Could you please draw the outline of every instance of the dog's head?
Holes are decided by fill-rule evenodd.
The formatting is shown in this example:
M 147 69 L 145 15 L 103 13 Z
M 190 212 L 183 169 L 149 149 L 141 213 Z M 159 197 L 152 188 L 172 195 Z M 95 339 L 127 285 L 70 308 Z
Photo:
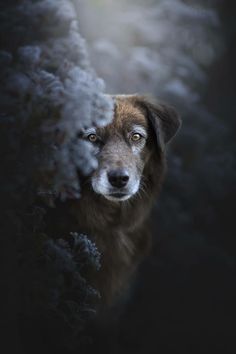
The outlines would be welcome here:
M 166 144 L 176 133 L 180 125 L 180 120 L 173 109 L 164 105 L 151 102 L 148 98 L 136 95 L 119 95 L 113 97 L 115 101 L 115 105 L 114 118 L 112 123 L 102 128 L 92 128 L 83 132 L 83 138 L 91 142 L 95 147 L 98 163 L 98 167 L 91 177 L 91 182 L 94 192 L 102 195 L 107 199 L 113 201 L 123 201 L 128 199 L 137 193 L 140 189 L 144 167 L 148 162 L 155 146 L 156 153 L 163 153 Z

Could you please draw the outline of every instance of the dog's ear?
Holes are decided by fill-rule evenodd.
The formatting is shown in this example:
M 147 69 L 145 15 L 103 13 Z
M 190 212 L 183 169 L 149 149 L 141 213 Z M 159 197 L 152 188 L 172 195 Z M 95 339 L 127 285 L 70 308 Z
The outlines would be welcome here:
M 164 151 L 166 143 L 168 143 L 176 134 L 181 125 L 181 120 L 174 108 L 165 104 L 155 102 L 151 99 L 144 96 L 136 96 L 136 101 L 139 106 L 144 110 L 148 118 L 151 123 L 155 133 L 157 140 L 158 146 Z

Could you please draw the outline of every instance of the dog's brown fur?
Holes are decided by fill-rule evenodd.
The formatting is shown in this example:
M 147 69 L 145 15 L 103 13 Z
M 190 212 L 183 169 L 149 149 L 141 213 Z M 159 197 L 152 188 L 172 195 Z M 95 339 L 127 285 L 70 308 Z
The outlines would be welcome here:
M 116 202 L 110 201 L 93 191 L 89 178 L 82 181 L 82 194 L 80 199 L 64 203 L 62 214 L 64 221 L 60 227 L 61 233 L 66 224 L 67 231 L 77 231 L 87 234 L 94 240 L 101 255 L 101 269 L 90 281 L 100 291 L 102 302 L 106 304 L 112 303 L 126 285 L 131 275 L 139 263 L 147 253 L 150 243 L 149 223 L 148 219 L 151 208 L 160 188 L 165 171 L 165 145 L 176 132 L 179 126 L 180 121 L 173 109 L 150 102 L 148 98 L 133 95 L 131 96 L 115 96 L 115 111 L 113 123 L 102 129 L 103 134 L 115 135 L 122 130 L 124 125 L 134 121 L 145 127 L 148 132 L 147 141 L 142 153 L 145 164 L 142 175 L 142 180 L 145 184 L 145 188 L 126 201 Z M 121 156 L 122 162 L 126 158 L 128 164 L 130 156 Z M 109 154 L 103 158 L 113 158 Z

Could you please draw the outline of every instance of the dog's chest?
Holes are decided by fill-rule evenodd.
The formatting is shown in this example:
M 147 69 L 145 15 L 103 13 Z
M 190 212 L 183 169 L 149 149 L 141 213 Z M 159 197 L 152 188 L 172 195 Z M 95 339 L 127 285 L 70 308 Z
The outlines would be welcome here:
M 130 205 L 130 209 L 122 208 L 118 205 L 109 205 L 109 203 L 100 203 L 93 199 L 86 199 L 81 198 L 79 201 L 71 203 L 66 209 L 70 217 L 68 218 L 70 231 L 74 231 L 86 234 L 90 239 L 94 241 L 101 255 L 101 269 L 93 275 L 91 282 L 101 293 L 104 302 L 108 302 L 117 294 L 119 294 L 145 253 L 149 238 L 146 233 L 147 228 L 146 223 L 146 218 L 143 217 L 143 211 L 138 208 L 138 204 Z

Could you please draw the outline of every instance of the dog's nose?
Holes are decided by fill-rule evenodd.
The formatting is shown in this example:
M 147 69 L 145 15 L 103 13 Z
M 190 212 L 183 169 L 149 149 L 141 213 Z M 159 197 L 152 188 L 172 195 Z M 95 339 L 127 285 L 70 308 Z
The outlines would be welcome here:
M 108 172 L 108 179 L 110 183 L 113 187 L 121 188 L 125 186 L 128 182 L 129 178 L 129 176 L 128 172 L 124 169 L 115 169 L 117 170 L 112 170 Z

